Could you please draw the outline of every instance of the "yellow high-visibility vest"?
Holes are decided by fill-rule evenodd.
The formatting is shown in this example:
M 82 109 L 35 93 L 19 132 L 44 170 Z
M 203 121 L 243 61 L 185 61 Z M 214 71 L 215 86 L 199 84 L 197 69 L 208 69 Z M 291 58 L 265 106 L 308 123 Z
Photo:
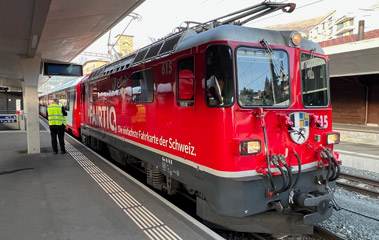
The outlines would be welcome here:
M 54 125 L 58 125 L 59 126 L 63 124 L 66 125 L 66 121 L 64 116 L 63 115 L 62 110 L 62 106 L 61 106 L 57 104 L 52 104 L 47 107 L 48 116 L 49 124 L 50 126 Z

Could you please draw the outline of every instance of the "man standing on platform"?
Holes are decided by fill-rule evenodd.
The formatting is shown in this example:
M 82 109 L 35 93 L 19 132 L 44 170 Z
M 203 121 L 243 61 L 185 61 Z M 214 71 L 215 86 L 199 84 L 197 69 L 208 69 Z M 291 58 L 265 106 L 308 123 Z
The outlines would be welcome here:
M 64 116 L 67 116 L 67 112 L 65 110 L 63 106 L 59 105 L 59 99 L 53 99 L 53 103 L 48 106 L 47 110 L 50 129 L 52 146 L 53 150 L 57 155 L 58 151 L 57 140 L 57 135 L 58 137 L 60 146 L 62 153 L 66 153 L 64 139 L 66 121 Z

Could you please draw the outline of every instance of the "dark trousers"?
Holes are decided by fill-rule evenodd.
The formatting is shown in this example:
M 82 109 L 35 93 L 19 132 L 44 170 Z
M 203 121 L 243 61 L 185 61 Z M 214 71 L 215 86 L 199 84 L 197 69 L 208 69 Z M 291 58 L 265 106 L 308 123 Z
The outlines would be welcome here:
M 65 125 L 57 126 L 59 125 L 51 125 L 50 127 L 51 139 L 52 147 L 54 152 L 58 152 L 57 141 L 57 135 L 58 137 L 61 150 L 61 151 L 65 151 L 64 135 L 65 133 Z

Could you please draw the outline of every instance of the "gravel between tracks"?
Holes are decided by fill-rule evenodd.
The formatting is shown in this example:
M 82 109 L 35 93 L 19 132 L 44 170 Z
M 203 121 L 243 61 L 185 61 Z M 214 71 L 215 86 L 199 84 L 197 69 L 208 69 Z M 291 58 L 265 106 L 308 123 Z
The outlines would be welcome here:
M 348 174 L 354 175 L 356 176 L 363 177 L 379 181 L 379 173 L 362 170 L 349 167 L 344 167 L 344 165 L 341 169 L 342 172 Z
M 331 218 L 319 224 L 319 226 L 339 235 L 341 237 L 345 239 L 379 239 L 379 220 L 374 220 L 343 210 L 340 211 L 335 211 Z M 338 203 L 342 208 L 350 210 L 375 219 L 379 219 L 379 199 L 346 190 L 342 188 L 337 188 L 335 196 Z M 342 172 L 373 179 L 379 179 L 379 173 L 364 171 L 352 168 L 343 167 Z

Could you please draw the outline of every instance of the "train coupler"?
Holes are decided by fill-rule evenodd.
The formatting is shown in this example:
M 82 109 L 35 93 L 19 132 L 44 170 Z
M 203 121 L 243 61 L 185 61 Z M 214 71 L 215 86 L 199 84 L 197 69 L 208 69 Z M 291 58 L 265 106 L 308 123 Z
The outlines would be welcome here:
M 329 192 L 325 193 L 316 195 L 308 193 L 295 193 L 293 197 L 293 202 L 296 207 L 304 208 L 312 211 L 311 213 L 304 215 L 304 224 L 312 224 L 317 223 L 323 221 L 327 219 L 332 215 L 333 209 L 330 203 L 334 204 L 333 203 L 334 196 L 333 192 Z

